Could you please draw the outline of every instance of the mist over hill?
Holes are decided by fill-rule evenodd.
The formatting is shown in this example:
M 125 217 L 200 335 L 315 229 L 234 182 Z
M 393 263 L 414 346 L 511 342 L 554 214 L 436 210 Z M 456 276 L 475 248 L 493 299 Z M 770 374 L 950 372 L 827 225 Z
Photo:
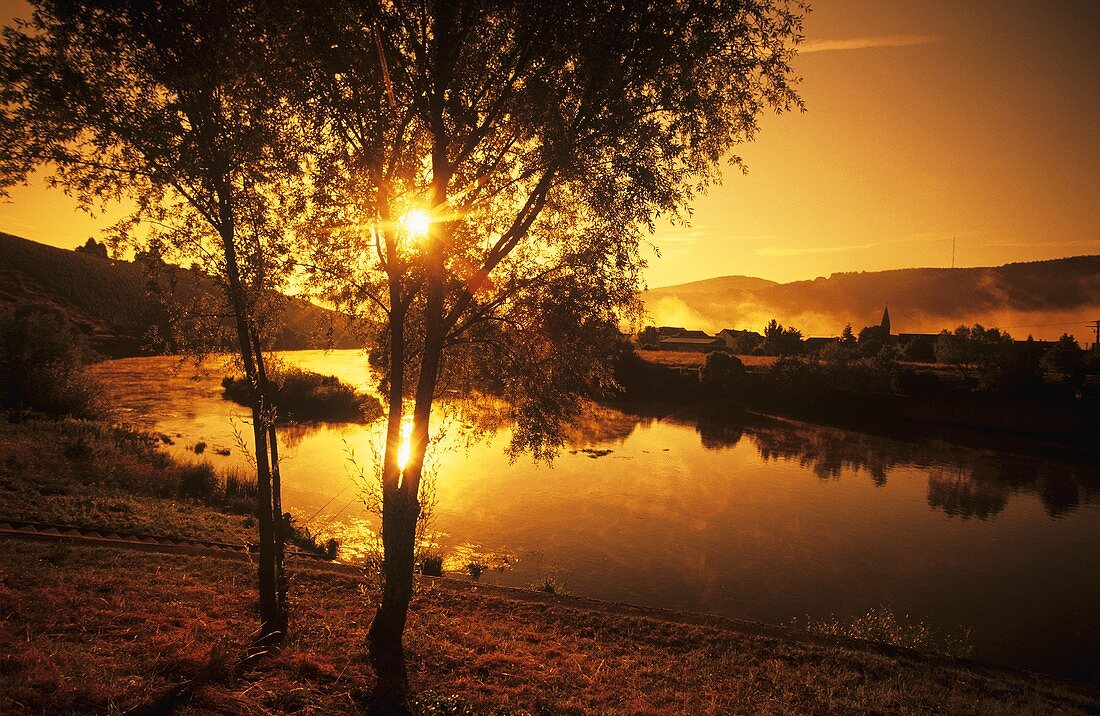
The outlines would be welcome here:
M 62 312 L 88 335 L 93 348 L 102 354 L 112 357 L 132 356 L 157 352 L 162 347 L 150 337 L 154 327 L 162 336 L 167 330 L 166 314 L 174 305 L 187 306 L 216 299 L 219 288 L 212 278 L 200 272 L 162 264 L 154 277 L 141 263 L 111 259 L 91 253 L 61 249 L 0 232 L 0 312 L 17 306 L 32 304 L 51 306 Z M 357 346 L 342 316 L 303 300 L 287 297 L 285 301 L 282 324 L 275 338 L 275 347 L 283 349 L 353 347 Z
M 1094 340 L 1085 323 L 1100 318 L 1100 256 L 1081 256 L 1061 259 L 982 268 L 922 268 L 835 274 L 828 277 L 782 284 L 743 276 L 723 277 L 649 290 L 642 296 L 652 323 L 716 331 L 726 327 L 760 330 L 772 318 L 801 329 L 805 335 L 837 335 L 849 321 L 855 329 L 879 322 L 884 307 L 888 304 L 894 332 L 935 332 L 958 325 L 978 323 L 1006 328 L 1016 336 L 1057 337 L 1064 331 L 1075 335 L 1081 342 Z

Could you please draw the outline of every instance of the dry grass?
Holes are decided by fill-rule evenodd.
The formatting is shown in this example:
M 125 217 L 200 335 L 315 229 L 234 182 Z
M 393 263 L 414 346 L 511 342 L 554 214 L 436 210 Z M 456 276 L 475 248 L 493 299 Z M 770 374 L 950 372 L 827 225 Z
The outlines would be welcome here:
M 705 354 L 685 352 L 648 350 L 638 350 L 637 354 L 647 362 L 674 367 L 701 367 L 705 360 Z M 747 368 L 761 368 L 770 366 L 778 359 L 773 356 L 738 355 L 738 357 Z
M 593 611 L 568 598 L 514 599 L 502 592 L 442 582 L 426 583 L 414 601 L 406 639 L 414 688 L 441 713 L 584 714 L 852 713 L 1073 713 L 1100 710 L 1096 695 L 1083 686 L 996 669 L 973 668 L 945 659 L 824 641 L 808 642 L 791 635 L 765 635 L 638 616 L 627 611 Z M 0 713 L 116 712 L 153 704 L 180 689 L 174 705 L 180 713 L 357 713 L 374 681 L 363 651 L 373 594 L 362 590 L 356 577 L 299 565 L 293 575 L 292 636 L 285 648 L 238 677 L 230 667 L 247 642 L 254 623 L 253 573 L 249 564 L 201 557 L 160 555 L 98 548 L 0 541 L 0 642 L 6 645 L 0 661 Z
M 230 514 L 193 499 L 173 499 L 157 495 L 178 493 L 181 475 L 194 473 L 194 468 L 173 462 L 140 435 L 98 423 L 82 421 L 30 421 L 11 424 L 0 416 L 0 518 L 102 527 L 117 530 L 231 542 L 255 540 L 254 518 L 246 514 Z M 252 500 L 234 498 L 235 511 L 239 513 L 251 507 Z

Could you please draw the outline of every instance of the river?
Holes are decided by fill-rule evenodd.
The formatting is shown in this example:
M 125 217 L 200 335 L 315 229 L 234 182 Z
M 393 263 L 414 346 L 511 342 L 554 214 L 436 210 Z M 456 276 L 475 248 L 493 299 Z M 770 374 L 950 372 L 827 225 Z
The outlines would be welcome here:
M 480 580 L 523 587 L 551 577 L 571 594 L 627 603 L 711 613 L 769 623 L 834 617 L 844 622 L 883 605 L 944 635 L 970 630 L 975 659 L 1094 680 L 1100 671 L 1100 467 L 959 446 L 927 439 L 890 438 L 759 415 L 675 414 L 641 417 L 598 408 L 580 426 L 551 466 L 507 458 L 508 427 L 475 440 L 454 424 L 436 447 L 433 459 L 435 503 L 428 529 L 446 557 L 445 569 L 463 577 L 469 561 L 490 566 Z M 93 367 L 122 419 L 173 438 L 169 451 L 188 459 L 209 459 L 217 468 L 248 468 L 238 435 L 250 436 L 244 409 L 221 399 L 220 378 L 233 370 L 213 360 L 201 368 L 170 356 L 107 361 Z M 379 425 L 325 424 L 283 429 L 283 504 L 302 524 L 342 541 L 342 559 L 361 560 L 376 539 L 377 520 L 364 504 L 381 430 Z M 369 389 L 372 381 L 362 352 L 297 351 L 280 354 L 283 361 Z M 208 444 L 200 458 L 193 450 L 199 441 Z

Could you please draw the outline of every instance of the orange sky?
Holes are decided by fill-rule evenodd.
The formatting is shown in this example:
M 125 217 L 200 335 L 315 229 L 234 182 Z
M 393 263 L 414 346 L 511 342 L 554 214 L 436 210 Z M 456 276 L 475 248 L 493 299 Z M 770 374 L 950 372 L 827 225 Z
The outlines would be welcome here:
M 1094 44 L 1100 28 L 1100 3 L 1093 0 L 965 0 L 817 0 L 806 24 L 807 43 L 796 64 L 808 110 L 805 114 L 765 118 L 759 140 L 739 150 L 749 166 L 748 176 L 727 170 L 724 184 L 695 202 L 691 227 L 660 227 L 654 239 L 663 256 L 652 260 L 646 276 L 653 287 L 721 275 L 744 274 L 788 282 L 843 271 L 950 265 L 952 236 L 957 237 L 956 266 L 974 266 L 1100 253 L 1100 53 Z M 74 211 L 71 200 L 38 180 L 12 191 L 12 203 L 0 204 L 0 230 L 59 246 L 74 247 L 110 223 L 111 214 L 93 220 Z M 16 0 L 0 0 L 0 22 L 6 23 L 26 5 Z

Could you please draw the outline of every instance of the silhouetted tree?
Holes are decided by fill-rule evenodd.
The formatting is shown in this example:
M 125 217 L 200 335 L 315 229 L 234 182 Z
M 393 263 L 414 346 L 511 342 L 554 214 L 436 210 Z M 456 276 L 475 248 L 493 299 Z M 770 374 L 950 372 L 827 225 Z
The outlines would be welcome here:
M 5 31 L 0 54 L 0 185 L 11 185 L 42 164 L 53 170 L 52 180 L 89 208 L 124 196 L 133 201 L 134 213 L 114 227 L 113 241 L 132 245 L 158 262 L 166 258 L 198 260 L 222 284 L 224 303 L 211 307 L 207 322 L 194 325 L 189 335 L 202 340 L 223 329 L 223 316 L 228 316 L 244 371 L 253 389 L 252 416 L 258 486 L 260 641 L 267 643 L 280 639 L 287 627 L 286 582 L 283 573 L 283 541 L 278 526 L 281 510 L 277 439 L 264 353 L 272 317 L 272 295 L 286 274 L 284 216 L 294 206 L 302 141 L 294 132 L 290 104 L 278 100 L 278 69 L 286 64 L 274 56 L 280 34 L 267 23 L 267 4 L 230 1 L 181 3 L 170 0 L 113 0 L 101 4 L 36 1 L 30 26 Z
M 904 353 L 904 357 L 908 360 L 916 362 L 933 362 L 936 360 L 935 345 L 934 339 L 926 336 L 916 336 L 905 346 Z
M 802 349 L 802 333 L 793 327 L 785 328 L 773 318 L 764 328 L 764 339 L 761 350 L 767 355 L 783 356 L 801 353 Z
M 889 334 L 885 326 L 879 325 L 866 326 L 859 331 L 858 338 L 858 348 L 860 355 L 866 358 L 871 358 L 877 355 L 889 341 Z
M 638 344 L 640 348 L 647 349 L 656 349 L 659 345 L 659 335 L 655 326 L 646 326 L 638 335 Z
M 937 361 L 957 367 L 964 379 L 969 379 L 976 373 L 983 387 L 995 386 L 1000 370 L 1006 367 L 1012 358 L 1013 341 L 1010 335 L 995 328 L 986 329 L 978 323 L 971 327 L 959 326 L 952 332 L 944 330 L 937 336 L 935 348 Z
M 1084 382 L 1086 374 L 1085 354 L 1074 337 L 1064 333 L 1059 339 L 1045 354 L 1042 358 L 1042 365 L 1046 370 L 1063 376 L 1074 389 L 1079 389 Z
M 713 178 L 718 159 L 757 130 L 757 115 L 765 106 L 783 110 L 798 106 L 789 64 L 801 22 L 798 9 L 781 0 L 651 2 L 475 2 L 325 3 L 298 18 L 307 51 L 295 70 L 325 132 L 310 240 L 315 279 L 328 299 L 373 321 L 371 345 L 388 399 L 386 442 L 381 470 L 384 587 L 368 640 L 382 702 L 399 703 L 406 686 L 402 639 L 412 587 L 416 527 L 433 404 L 442 394 L 465 395 L 487 383 L 495 386 L 516 422 L 512 448 L 549 460 L 561 444 L 563 426 L 581 410 L 580 396 L 608 387 L 619 318 L 636 310 L 641 267 L 640 240 L 658 213 L 677 218 L 689 199 Z M 399 460 L 403 422 L 412 423 L 407 463 Z
M 83 245 L 74 249 L 76 252 L 83 253 L 104 259 L 108 259 L 108 249 L 105 243 L 98 243 L 93 237 L 89 237 Z

